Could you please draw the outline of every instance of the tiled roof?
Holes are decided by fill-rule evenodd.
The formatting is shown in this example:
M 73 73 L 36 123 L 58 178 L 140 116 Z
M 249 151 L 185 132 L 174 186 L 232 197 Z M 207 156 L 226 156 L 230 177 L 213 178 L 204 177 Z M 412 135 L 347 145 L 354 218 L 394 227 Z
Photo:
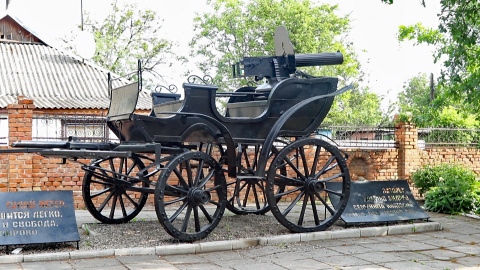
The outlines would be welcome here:
M 108 71 L 63 52 L 47 45 L 14 43 L 0 43 L 0 108 L 4 108 L 9 104 L 16 103 L 16 96 L 23 96 L 34 100 L 34 105 L 38 108 L 63 109 L 106 109 L 109 105 L 109 95 L 107 87 L 107 77 Z M 151 109 L 151 98 L 149 93 L 141 91 L 136 109 Z M 127 79 L 114 80 L 114 87 L 129 83 Z

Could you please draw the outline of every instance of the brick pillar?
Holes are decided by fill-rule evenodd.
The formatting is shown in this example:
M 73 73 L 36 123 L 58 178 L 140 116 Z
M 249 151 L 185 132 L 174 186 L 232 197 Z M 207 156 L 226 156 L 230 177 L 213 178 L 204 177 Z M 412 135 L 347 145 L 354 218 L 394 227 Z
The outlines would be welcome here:
M 412 123 L 397 122 L 395 130 L 395 139 L 397 143 L 398 147 L 398 175 L 399 179 L 408 179 L 413 171 L 415 171 L 420 166 L 419 159 L 418 136 L 418 131 L 415 125 Z
M 21 140 L 32 140 L 32 123 L 34 104 L 33 106 L 33 101 L 20 96 L 17 100 L 17 104 L 11 104 L 7 106 L 8 114 L 9 138 L 9 145 L 14 142 Z M 7 154 L 8 158 L 7 179 L 1 179 L 2 186 L 9 191 L 31 191 L 33 187 L 33 181 L 32 177 L 33 167 L 32 154 Z

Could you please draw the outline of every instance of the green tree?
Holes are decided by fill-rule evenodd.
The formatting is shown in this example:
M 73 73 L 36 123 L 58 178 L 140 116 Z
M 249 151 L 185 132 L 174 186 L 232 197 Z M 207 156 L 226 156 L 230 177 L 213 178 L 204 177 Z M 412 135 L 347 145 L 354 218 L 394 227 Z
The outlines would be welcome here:
M 137 69 L 137 60 L 141 59 L 143 69 L 157 75 L 156 69 L 161 65 L 170 65 L 165 59 L 171 59 L 172 51 L 172 43 L 165 39 L 159 38 L 159 31 L 162 27 L 162 23 L 155 11 L 138 9 L 136 5 L 130 4 L 123 6 L 118 6 L 115 1 L 112 5 L 112 11 L 102 23 L 92 22 L 87 15 L 86 29 L 94 34 L 97 47 L 95 55 L 92 59 L 95 63 L 119 75 L 125 75 Z
M 431 82 L 426 74 L 419 74 L 418 76 L 414 77 L 404 84 L 403 91 L 398 94 L 398 101 L 399 113 L 400 115 L 409 116 L 410 120 L 420 127 L 431 126 L 431 121 L 435 118 L 435 114 L 438 108 L 433 100 L 434 96 L 431 90 Z
M 409 80 L 404 86 L 404 90 L 398 94 L 398 98 L 399 114 L 403 117 L 413 122 L 419 127 L 437 127 L 464 128 L 473 129 L 478 127 L 478 121 L 475 120 L 475 115 L 471 108 L 459 102 L 452 101 L 443 91 L 436 89 L 432 92 L 433 78 L 428 78 L 427 74 L 421 74 Z
M 277 26 L 283 25 L 288 29 L 292 42 L 297 53 L 312 53 L 341 51 L 344 55 L 344 64 L 336 66 L 314 67 L 307 69 L 308 73 L 315 75 L 337 76 L 341 78 L 343 82 L 348 81 L 358 75 L 358 63 L 351 44 L 345 40 L 346 34 L 349 30 L 349 16 L 340 17 L 335 14 L 337 7 L 325 4 L 317 6 L 306 0 L 299 1 L 291 0 L 253 0 L 249 1 L 235 0 L 214 0 L 207 2 L 213 7 L 213 11 L 196 17 L 194 21 L 194 27 L 196 34 L 190 43 L 193 47 L 192 56 L 201 58 L 198 65 L 204 73 L 214 75 L 214 83 L 224 90 L 233 90 L 245 82 L 231 79 L 231 66 L 245 56 L 265 56 L 274 55 L 274 33 Z
M 381 104 L 381 98 L 376 94 L 366 89 L 361 90 L 355 89 L 345 93 L 336 97 L 328 116 L 323 123 L 325 125 L 337 125 L 342 124 L 366 126 L 374 126 L 384 124 L 387 120 L 387 116 L 382 113 Z
M 412 26 L 401 26 L 399 32 L 399 40 L 404 40 L 408 39 L 415 40 L 419 43 L 424 43 L 436 45 L 435 61 L 443 61 L 444 66 L 440 80 L 441 85 L 444 89 L 446 96 L 463 102 L 469 105 L 478 113 L 480 110 L 480 93 L 479 89 L 480 81 L 480 37 L 480 20 L 477 19 L 480 12 L 480 2 L 467 0 L 441 0 L 441 12 L 439 15 L 439 25 L 438 29 L 425 28 L 420 23 Z
M 337 7 L 327 4 L 317 5 L 307 0 L 252 0 L 248 1 L 236 0 L 213 0 L 208 2 L 214 10 L 196 17 L 194 23 L 196 34 L 190 43 L 193 47 L 192 56 L 200 57 L 198 65 L 203 73 L 214 76 L 214 81 L 222 90 L 231 91 L 245 84 L 245 80 L 233 79 L 231 73 L 231 66 L 245 56 L 270 56 L 275 54 L 274 45 L 274 33 L 277 26 L 283 25 L 287 28 L 296 53 L 342 52 L 344 56 L 344 65 L 302 68 L 302 71 L 315 76 L 334 76 L 340 79 L 340 86 L 351 83 L 361 76 L 360 67 L 352 46 L 347 39 L 350 26 L 350 20 L 348 16 L 343 17 L 336 15 Z M 337 96 L 333 107 L 327 119 L 329 124 L 342 124 L 349 123 L 374 125 L 379 123 L 382 116 L 380 105 L 381 98 L 367 90 L 361 90 L 356 86 L 354 91 Z

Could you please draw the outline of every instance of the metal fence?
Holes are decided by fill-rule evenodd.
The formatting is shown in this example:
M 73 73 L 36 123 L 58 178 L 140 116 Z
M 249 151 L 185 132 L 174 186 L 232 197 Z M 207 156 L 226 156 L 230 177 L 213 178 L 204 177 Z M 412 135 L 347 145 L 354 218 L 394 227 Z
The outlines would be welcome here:
M 419 148 L 440 147 L 479 147 L 480 129 L 447 128 L 440 128 L 419 128 L 418 131 Z
M 72 137 L 80 141 L 94 142 L 117 141 L 119 140 L 109 129 L 106 124 L 106 118 L 104 115 L 84 114 L 53 114 L 44 113 L 34 115 L 32 122 L 32 140 L 67 140 Z
M 32 140 L 67 140 L 71 137 L 75 137 L 78 140 L 92 142 L 119 142 L 118 138 L 109 129 L 106 124 L 106 116 L 102 114 L 65 114 L 37 113 L 33 116 L 32 125 Z M 397 148 L 397 143 L 395 140 L 395 127 L 391 126 L 380 127 L 366 126 L 333 125 L 331 126 L 320 126 L 317 130 L 314 135 L 318 137 L 327 137 L 331 139 L 342 148 L 379 149 Z M 443 147 L 479 147 L 480 139 L 480 129 L 444 128 L 418 128 L 418 144 L 419 148 Z M 8 120 L 6 115 L 0 115 L 0 146 L 6 146 L 8 142 Z
M 322 126 L 316 131 L 316 136 L 326 136 L 333 140 L 342 148 L 382 149 L 389 148 L 397 148 L 397 143 L 395 140 L 395 127 L 350 126 Z M 446 128 L 437 127 L 433 128 L 418 128 L 418 145 L 420 149 L 436 147 L 480 147 L 480 129 Z
M 395 135 L 395 127 L 391 126 L 384 127 L 364 126 L 343 126 L 337 125 L 335 126 L 321 126 L 317 129 L 316 136 L 326 136 L 334 141 L 342 148 L 379 149 L 396 148 Z

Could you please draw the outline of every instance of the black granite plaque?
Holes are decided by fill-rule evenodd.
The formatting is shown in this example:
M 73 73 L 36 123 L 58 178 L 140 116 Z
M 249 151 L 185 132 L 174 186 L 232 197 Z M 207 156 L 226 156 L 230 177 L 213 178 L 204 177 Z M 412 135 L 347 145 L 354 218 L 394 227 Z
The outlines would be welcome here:
M 420 207 L 415 200 L 413 196 L 406 180 L 392 180 L 388 181 L 356 181 L 351 183 L 351 191 L 348 203 L 345 210 L 340 217 L 347 223 L 389 222 L 422 219 L 428 219 L 429 217 Z M 328 182 L 326 188 L 341 191 L 341 182 Z M 336 196 L 332 196 L 331 200 L 334 206 L 338 205 L 340 199 Z
M 73 204 L 73 195 L 72 191 L 40 191 L 38 192 L 0 192 L 0 245 L 32 244 L 41 243 L 64 242 L 80 242 Z

